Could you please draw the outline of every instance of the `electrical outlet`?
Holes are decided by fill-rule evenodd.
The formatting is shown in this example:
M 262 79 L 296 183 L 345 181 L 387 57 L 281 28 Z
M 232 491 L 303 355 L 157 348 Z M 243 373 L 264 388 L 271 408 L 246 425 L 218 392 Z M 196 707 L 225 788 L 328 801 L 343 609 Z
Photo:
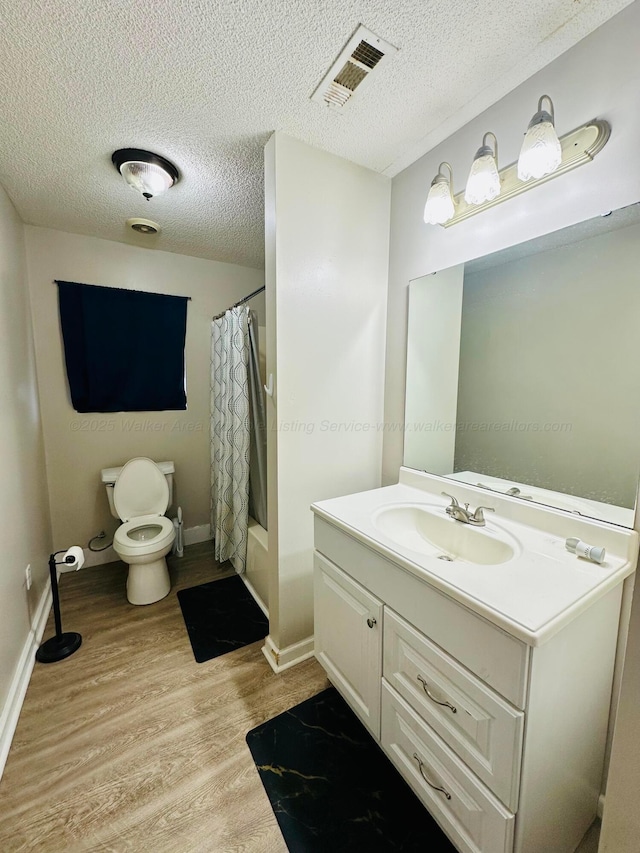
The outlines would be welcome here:
M 26 586 L 27 590 L 30 590 L 32 585 L 32 579 L 31 566 L 32 565 L 28 564 L 25 571 L 26 579 Z

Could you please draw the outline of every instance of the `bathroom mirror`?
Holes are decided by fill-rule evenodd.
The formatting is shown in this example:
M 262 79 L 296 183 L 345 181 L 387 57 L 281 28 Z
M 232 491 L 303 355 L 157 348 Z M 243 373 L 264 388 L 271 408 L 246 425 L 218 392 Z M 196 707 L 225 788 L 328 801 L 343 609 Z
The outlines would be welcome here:
M 630 527 L 633 523 L 640 455 L 640 356 L 637 343 L 640 320 L 640 203 L 410 282 L 404 465 Z

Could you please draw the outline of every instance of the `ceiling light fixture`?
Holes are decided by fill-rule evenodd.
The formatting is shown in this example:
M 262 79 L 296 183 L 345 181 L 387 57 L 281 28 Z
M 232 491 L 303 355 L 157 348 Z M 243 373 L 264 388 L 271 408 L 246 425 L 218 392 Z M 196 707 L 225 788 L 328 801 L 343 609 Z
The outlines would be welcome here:
M 555 171 L 562 163 L 562 149 L 554 125 L 554 107 L 551 98 L 547 95 L 542 95 L 538 102 L 538 110 L 530 122 L 522 146 L 518 162 L 518 178 L 522 181 L 527 181 L 532 178 L 538 179 Z M 549 102 L 549 111 L 543 109 L 542 105 L 545 100 Z
M 116 150 L 112 156 L 112 162 L 129 186 L 141 193 L 148 200 L 164 192 L 176 183 L 179 179 L 179 173 L 177 169 L 171 162 L 160 156 L 144 150 L 132 148 Z
M 431 184 L 424 209 L 424 221 L 428 224 L 439 224 L 447 228 L 593 160 L 610 139 L 611 129 L 606 120 L 594 119 L 557 138 L 554 125 L 554 108 L 550 96 L 544 95 L 538 101 L 538 111 L 529 125 L 519 160 L 499 170 L 497 165 L 498 147 L 495 135 L 489 132 L 484 135 L 482 145 L 475 155 L 466 189 L 453 196 L 453 174 L 451 166 L 446 162 L 440 164 L 438 172 Z M 443 172 L 444 165 L 449 169 L 449 180 Z M 493 138 L 493 147 L 487 144 L 489 138 Z M 543 109 L 544 101 L 548 101 L 548 109 Z
M 492 132 L 486 132 L 483 137 L 482 145 L 476 153 L 470 170 L 465 192 L 465 201 L 469 204 L 476 205 L 495 199 L 500 193 L 501 187 L 497 164 L 498 149 L 497 138 Z M 487 143 L 488 136 L 493 138 L 493 150 Z
M 447 161 L 440 163 L 438 173 L 433 180 L 428 194 L 424 210 L 424 222 L 430 224 L 443 224 L 452 218 L 455 212 L 455 208 L 452 191 L 453 183 L 453 173 L 451 165 Z M 442 172 L 444 166 L 450 171 L 448 179 Z

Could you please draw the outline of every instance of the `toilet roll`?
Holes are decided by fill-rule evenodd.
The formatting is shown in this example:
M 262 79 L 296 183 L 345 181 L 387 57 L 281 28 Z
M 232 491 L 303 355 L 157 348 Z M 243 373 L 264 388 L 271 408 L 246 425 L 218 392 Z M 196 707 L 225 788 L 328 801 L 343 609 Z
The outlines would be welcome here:
M 85 562 L 84 551 L 78 546 L 72 546 L 66 552 L 63 559 L 69 568 L 77 570 L 81 569 Z

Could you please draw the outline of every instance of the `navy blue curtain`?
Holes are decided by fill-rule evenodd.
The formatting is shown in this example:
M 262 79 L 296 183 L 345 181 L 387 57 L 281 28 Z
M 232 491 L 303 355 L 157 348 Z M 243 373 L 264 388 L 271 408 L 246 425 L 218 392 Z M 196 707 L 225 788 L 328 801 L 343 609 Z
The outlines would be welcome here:
M 57 281 L 59 292 L 59 305 L 67 373 L 73 406 L 77 412 L 186 410 L 184 355 L 186 328 L 187 298 L 61 281 Z

